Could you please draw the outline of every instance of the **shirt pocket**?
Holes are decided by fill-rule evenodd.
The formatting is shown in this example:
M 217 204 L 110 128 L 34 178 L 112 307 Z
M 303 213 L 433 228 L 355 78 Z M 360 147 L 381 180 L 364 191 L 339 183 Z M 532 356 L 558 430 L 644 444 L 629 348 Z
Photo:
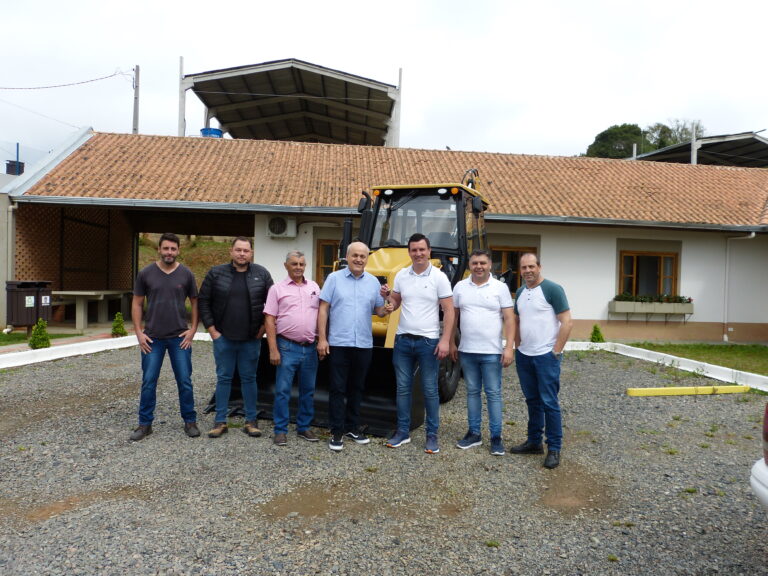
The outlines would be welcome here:
M 309 305 L 310 309 L 319 309 L 320 298 L 319 293 L 315 292 L 314 292 L 310 294 Z

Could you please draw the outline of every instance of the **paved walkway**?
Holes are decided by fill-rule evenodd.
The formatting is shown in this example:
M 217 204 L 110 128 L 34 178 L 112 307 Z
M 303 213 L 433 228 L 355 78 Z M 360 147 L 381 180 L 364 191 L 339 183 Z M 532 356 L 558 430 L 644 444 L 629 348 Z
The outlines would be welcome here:
M 51 347 L 102 339 L 111 338 L 111 332 L 112 326 L 111 322 L 102 324 L 90 323 L 87 329 L 81 333 L 75 330 L 73 323 L 49 323 L 48 328 L 48 334 L 72 334 L 72 337 L 51 339 Z M 0 354 L 25 351 L 31 350 L 25 342 L 11 345 L 0 346 Z M 126 323 L 125 328 L 129 335 L 133 334 L 133 328 L 130 323 Z M 21 327 L 14 332 L 19 333 L 23 333 L 25 329 Z

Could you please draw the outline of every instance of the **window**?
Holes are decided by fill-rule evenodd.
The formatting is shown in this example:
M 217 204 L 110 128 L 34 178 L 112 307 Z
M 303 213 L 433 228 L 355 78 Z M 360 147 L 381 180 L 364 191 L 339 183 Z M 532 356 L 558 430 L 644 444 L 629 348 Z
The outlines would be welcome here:
M 396 191 L 392 196 L 383 196 L 377 213 L 371 245 L 372 249 L 390 246 L 406 246 L 411 235 L 418 232 L 427 235 L 433 247 L 457 251 L 457 231 L 456 198 L 448 194 L 440 195 L 418 195 L 416 191 Z
M 323 285 L 325 280 L 329 274 L 333 272 L 333 266 L 338 257 L 339 241 L 333 240 L 318 240 L 316 251 L 315 281 L 321 286 Z
M 678 263 L 678 255 L 674 253 L 665 253 L 620 251 L 620 293 L 626 293 L 636 296 L 659 296 L 664 294 L 677 295 Z
M 519 273 L 519 265 L 520 257 L 526 253 L 538 253 L 535 247 L 516 247 L 512 248 L 504 247 L 491 247 L 492 263 L 492 274 L 497 278 L 507 284 L 511 294 L 514 294 L 521 284 L 522 280 Z

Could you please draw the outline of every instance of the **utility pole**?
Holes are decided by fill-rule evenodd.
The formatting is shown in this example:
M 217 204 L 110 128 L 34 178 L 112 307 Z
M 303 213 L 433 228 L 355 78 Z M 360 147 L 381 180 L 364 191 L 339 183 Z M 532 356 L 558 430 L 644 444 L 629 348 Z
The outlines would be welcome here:
M 696 133 L 696 127 L 694 123 L 691 132 L 691 158 L 690 163 L 695 166 L 698 162 L 698 149 L 701 143 L 697 142 Z
M 185 98 L 186 88 L 184 84 L 184 66 L 183 57 L 180 55 L 179 62 L 179 101 L 178 124 L 178 136 L 182 137 L 185 136 L 186 124 L 185 115 L 186 105 Z
M 133 119 L 132 134 L 138 134 L 139 126 L 139 96 L 140 74 L 140 68 L 137 64 L 134 69 L 134 96 Z

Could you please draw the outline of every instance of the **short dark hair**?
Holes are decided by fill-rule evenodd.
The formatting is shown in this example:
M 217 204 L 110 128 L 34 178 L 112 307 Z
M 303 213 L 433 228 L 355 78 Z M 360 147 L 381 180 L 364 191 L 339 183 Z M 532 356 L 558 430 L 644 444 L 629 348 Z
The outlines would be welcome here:
M 535 258 L 537 266 L 540 266 L 540 260 L 537 254 L 531 252 L 527 252 L 520 255 L 520 260 L 518 261 L 521 261 L 523 257 L 528 256 L 532 256 Z
M 489 261 L 492 261 L 492 257 L 490 251 L 485 249 L 474 249 L 470 255 L 470 260 L 472 257 L 479 256 L 483 256 L 487 257 Z
M 412 243 L 418 242 L 423 240 L 426 241 L 427 247 L 431 250 L 431 245 L 428 237 L 421 233 L 416 233 L 411 235 L 408 241 L 408 249 Z
M 235 243 L 239 241 L 247 242 L 252 250 L 253 248 L 253 243 L 251 238 L 242 236 L 238 236 L 232 241 L 231 246 L 234 247 Z
M 164 241 L 175 243 L 177 246 L 177 248 L 180 247 L 180 241 L 178 236 L 172 233 L 163 233 L 160 237 L 158 243 L 158 249 Z

